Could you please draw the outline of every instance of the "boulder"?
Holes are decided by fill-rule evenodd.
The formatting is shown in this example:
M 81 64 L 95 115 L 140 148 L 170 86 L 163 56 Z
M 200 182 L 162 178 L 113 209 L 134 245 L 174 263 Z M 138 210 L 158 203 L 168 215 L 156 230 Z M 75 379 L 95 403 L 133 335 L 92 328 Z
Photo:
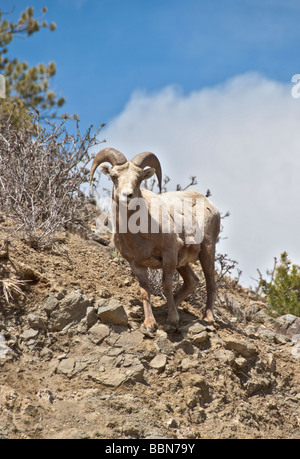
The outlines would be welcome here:
M 163 371 L 166 365 L 167 361 L 167 356 L 164 354 L 158 354 L 151 360 L 149 364 L 151 368 L 156 369 L 160 372 L 161 371 Z
M 73 290 L 61 300 L 55 308 L 51 313 L 50 318 L 50 327 L 52 331 L 60 331 L 64 329 L 67 325 L 80 322 L 86 315 L 87 308 L 91 306 L 91 302 L 87 296 L 83 294 L 80 290 Z M 48 298 L 47 303 L 50 302 Z
M 242 339 L 241 340 L 231 337 L 229 337 L 224 339 L 224 344 L 226 349 L 237 352 L 239 354 L 246 358 L 248 358 L 251 356 L 257 355 L 258 351 L 255 345 Z
M 300 317 L 290 314 L 285 314 L 276 319 L 277 324 L 276 325 L 276 332 L 287 335 L 287 336 L 292 337 L 293 335 L 300 334 Z
M 92 326 L 89 330 L 88 334 L 89 338 L 93 343 L 98 345 L 99 344 L 109 335 L 110 331 L 109 327 L 107 325 L 101 324 L 100 323 Z
M 126 313 L 124 308 L 118 300 L 111 299 L 113 300 L 103 300 L 97 302 L 98 308 L 98 316 L 101 322 L 110 324 L 126 326 L 128 325 L 128 317 Z

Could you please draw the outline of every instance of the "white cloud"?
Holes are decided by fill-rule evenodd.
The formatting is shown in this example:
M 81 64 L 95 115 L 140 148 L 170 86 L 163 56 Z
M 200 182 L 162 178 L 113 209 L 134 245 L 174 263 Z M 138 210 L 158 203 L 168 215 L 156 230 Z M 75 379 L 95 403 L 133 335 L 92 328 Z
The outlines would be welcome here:
M 299 200 L 300 196 L 300 100 L 292 98 L 290 84 L 285 85 L 265 78 L 254 73 L 239 76 L 220 85 L 185 94 L 177 87 L 169 86 L 156 93 L 136 91 L 120 114 L 108 124 L 104 132 L 107 145 L 121 150 L 129 159 L 141 151 L 152 151 L 160 158 L 163 170 L 171 179 L 168 189 L 175 188 L 176 184 L 187 184 L 190 176 L 196 175 L 198 182 L 197 189 L 203 193 L 209 188 L 212 193 L 211 199 L 223 213 L 230 211 L 230 217 L 224 221 L 224 236 L 228 237 L 217 248 L 238 261 L 243 273 L 242 282 L 247 286 L 251 281 L 250 277 L 257 277 L 257 268 L 263 271 L 273 265 L 273 258 L 286 249 L 293 262 L 300 264 L 300 246 L 299 242 L 300 210 Z

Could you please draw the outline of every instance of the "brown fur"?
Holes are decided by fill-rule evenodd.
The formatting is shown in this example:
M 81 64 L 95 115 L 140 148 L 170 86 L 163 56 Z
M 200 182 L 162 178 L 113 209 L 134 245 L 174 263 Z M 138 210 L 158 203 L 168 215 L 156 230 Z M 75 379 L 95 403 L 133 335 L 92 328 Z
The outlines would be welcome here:
M 169 192 L 157 195 L 148 190 L 140 189 L 140 184 L 144 178 L 148 178 L 154 173 L 155 169 L 141 169 L 131 162 L 109 168 L 107 165 L 102 165 L 102 171 L 111 177 L 114 183 L 113 198 L 116 204 L 116 228 L 113 238 L 115 245 L 122 255 L 129 263 L 139 282 L 144 309 L 145 319 L 143 325 L 149 330 L 154 331 L 156 324 L 150 301 L 150 291 L 148 277 L 148 268 L 163 270 L 162 282 L 168 313 L 168 323 L 177 326 L 179 321 L 178 306 L 195 288 L 199 280 L 189 265 L 199 259 L 201 263 L 206 280 L 207 300 L 204 319 L 209 321 L 213 320 L 213 307 L 216 294 L 215 271 L 215 246 L 218 238 L 220 227 L 220 215 L 218 211 L 210 201 L 198 192 L 189 190 L 183 191 Z M 186 199 L 193 200 L 200 199 L 204 200 L 204 236 L 202 242 L 193 244 L 186 243 L 186 235 L 184 229 L 177 233 L 173 231 L 165 234 L 162 230 L 161 214 L 158 223 L 158 233 L 151 232 L 151 206 L 157 203 L 179 203 Z M 127 207 L 126 225 L 136 210 L 128 210 L 128 206 L 133 198 L 142 198 L 149 215 L 148 225 L 143 232 L 132 233 L 126 226 L 126 232 L 119 232 L 121 222 L 119 213 L 121 206 Z M 183 279 L 183 285 L 177 293 L 173 296 L 173 274 L 176 269 Z M 176 211 L 172 216 L 176 220 Z

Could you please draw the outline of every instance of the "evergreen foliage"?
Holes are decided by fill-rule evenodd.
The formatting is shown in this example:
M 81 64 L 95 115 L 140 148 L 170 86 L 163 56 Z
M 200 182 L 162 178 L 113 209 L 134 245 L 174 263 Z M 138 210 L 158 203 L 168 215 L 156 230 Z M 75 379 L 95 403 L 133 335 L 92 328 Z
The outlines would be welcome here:
M 47 117 L 56 117 L 58 109 L 63 106 L 65 99 L 61 97 L 57 97 L 54 91 L 50 89 L 50 81 L 56 72 L 56 66 L 54 61 L 47 64 L 40 63 L 33 67 L 29 67 L 28 63 L 10 55 L 9 50 L 9 46 L 16 37 L 28 38 L 45 27 L 53 32 L 56 28 L 55 22 L 48 24 L 44 17 L 47 11 L 46 7 L 42 8 L 40 17 L 36 18 L 33 6 L 28 8 L 21 13 L 17 22 L 9 21 L 11 13 L 3 12 L 0 8 L 0 74 L 5 77 L 6 89 L 6 98 L 0 99 L 0 121 L 4 122 L 13 113 L 12 120 L 16 126 L 25 121 L 29 127 L 32 120 L 30 112 L 35 111 L 39 111 L 40 115 L 40 119 Z
M 269 280 L 264 279 L 259 271 L 260 278 L 259 286 L 264 294 L 266 294 L 270 307 L 270 314 L 280 315 L 289 313 L 300 317 L 300 266 L 291 263 L 291 262 L 288 258 L 287 252 L 283 252 L 280 257 L 280 263 L 278 264 L 276 257 L 274 260 L 274 266 L 272 271 L 267 271 L 267 275 L 269 276 Z

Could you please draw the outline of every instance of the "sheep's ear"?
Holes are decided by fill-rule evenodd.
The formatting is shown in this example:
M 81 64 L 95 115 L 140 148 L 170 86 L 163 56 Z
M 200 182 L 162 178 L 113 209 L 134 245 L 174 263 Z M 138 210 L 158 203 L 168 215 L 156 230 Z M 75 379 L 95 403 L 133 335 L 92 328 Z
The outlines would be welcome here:
M 149 168 L 148 168 L 143 171 L 144 173 L 144 178 L 142 179 L 148 179 L 153 176 L 154 172 L 155 174 L 155 169 L 151 167 Z
M 110 176 L 110 175 L 112 168 L 113 167 L 111 167 L 106 164 L 101 164 L 100 168 L 101 168 L 102 173 L 105 175 Z

